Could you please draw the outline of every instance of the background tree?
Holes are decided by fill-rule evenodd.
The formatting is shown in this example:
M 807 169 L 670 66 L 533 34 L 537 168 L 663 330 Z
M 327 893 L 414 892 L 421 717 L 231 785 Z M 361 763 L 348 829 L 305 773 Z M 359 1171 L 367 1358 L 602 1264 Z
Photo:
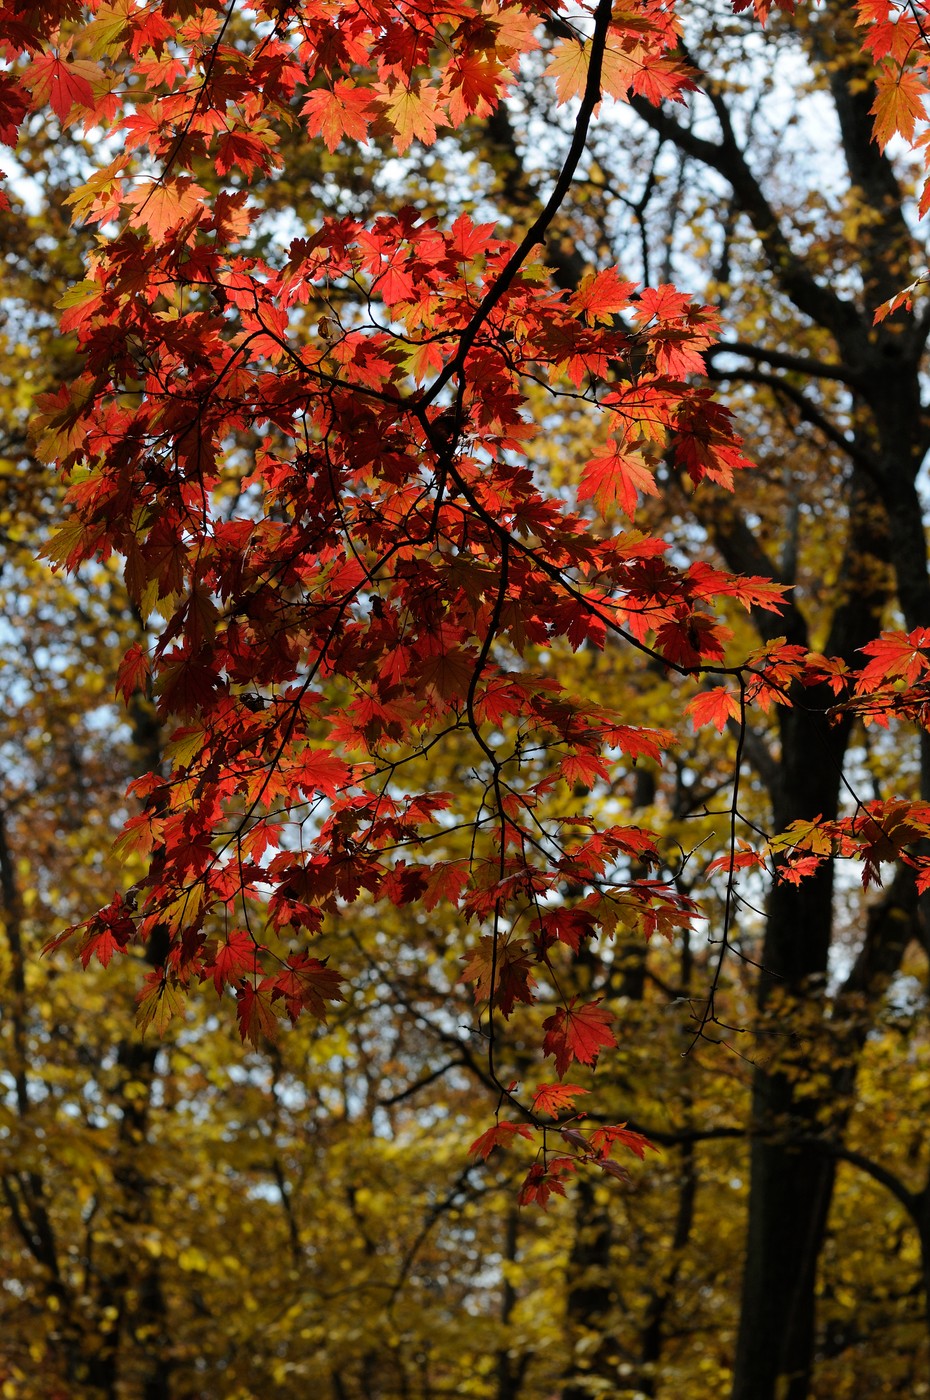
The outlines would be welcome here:
M 874 308 L 912 278 L 925 261 L 925 246 L 911 232 L 907 184 L 872 140 L 871 78 L 849 16 L 825 11 L 773 26 L 766 37 L 721 11 L 693 12 L 687 52 L 703 73 L 704 99 L 685 123 L 635 103 L 655 134 L 595 140 L 588 179 L 553 252 L 560 275 L 572 286 L 590 257 L 616 255 L 629 210 L 638 224 L 622 251 L 672 275 L 677 266 L 693 279 L 701 246 L 707 249 L 708 295 L 719 297 L 733 331 L 713 353 L 715 377 L 733 387 L 757 460 L 774 462 L 761 493 L 757 476 L 744 514 L 720 499 L 697 498 L 700 524 L 732 565 L 796 583 L 796 607 L 769 628 L 849 658 L 889 619 L 890 563 L 908 627 L 925 623 L 918 601 L 926 579 L 914 479 L 927 447 L 918 375 L 926 336 L 925 321 L 871 327 Z M 809 1012 L 835 1021 L 817 1034 L 833 1042 L 833 1073 L 823 1076 L 823 1052 L 777 1054 L 758 1075 L 754 1183 L 739 1389 L 756 1396 L 787 1372 L 798 1395 L 808 1386 L 815 1266 L 835 1167 L 819 1140 L 805 1150 L 796 1137 L 821 1137 L 828 1114 L 841 1132 L 858 1045 L 909 938 L 921 932 L 911 878 L 905 874 L 880 905 L 858 916 L 864 936 L 861 954 L 842 953 L 849 974 L 835 1002 L 822 993 L 830 945 L 847 916 L 845 891 L 836 919 L 830 867 L 808 887 L 774 889 L 760 959 L 778 987 L 777 1016 L 785 1017 L 787 991 L 809 1009 L 795 1019 L 813 1033 Z M 784 712 L 774 754 L 757 732 L 747 752 L 767 787 L 776 825 L 838 809 L 843 755 L 856 735 L 849 725 L 829 731 L 804 713 Z M 558 131 L 544 107 L 545 87 L 533 83 L 519 112 L 512 106 L 489 124 L 502 185 L 532 217 L 546 145 L 532 138 L 541 120 Z M 777 92 L 790 65 L 792 91 L 831 105 L 849 183 L 844 188 L 837 163 L 823 160 L 820 125 L 815 149 L 798 108 L 784 109 Z M 630 178 L 627 154 L 632 146 L 646 157 Z M 886 769 L 880 781 L 902 792 L 901 775 Z M 784 150 L 792 151 L 791 180 L 785 179 Z M 761 981 L 760 1000 L 771 997 L 771 982 Z
M 690 493 L 672 473 L 660 511 L 676 504 L 680 547 L 706 540 L 731 567 L 792 584 L 792 601 L 781 618 L 755 615 L 761 640 L 779 635 L 856 663 L 856 653 L 897 615 L 909 630 L 927 625 L 926 564 L 918 475 L 928 444 L 920 378 L 928 328 L 924 315 L 872 325 L 874 312 L 926 264 L 926 246 L 915 230 L 909 174 L 873 141 L 873 76 L 848 9 L 826 6 L 772 23 L 765 33 L 720 5 L 689 10 L 685 51 L 700 83 L 685 115 L 633 98 L 642 126 L 601 127 L 592 141 L 586 179 L 560 224 L 559 274 L 571 284 L 589 260 L 614 258 L 694 287 L 721 306 L 726 332 L 711 353 L 712 374 L 737 408 L 759 471 L 731 499 Z M 813 1351 L 816 1272 L 834 1181 L 835 1155 L 823 1148 L 842 1139 L 864 1037 L 911 938 L 925 939 L 911 873 L 902 872 L 879 901 L 849 918 L 848 895 L 829 862 L 799 886 L 775 883 L 769 894 L 762 938 L 742 946 L 761 965 L 752 1123 L 753 1158 L 743 1299 L 734 1395 L 808 1394 Z M 768 809 L 762 825 L 776 827 L 835 813 L 867 781 L 863 737 L 848 718 L 830 726 L 805 706 L 779 711 L 777 727 L 751 730 L 745 751 Z M 506 187 L 518 191 L 530 218 L 547 148 L 532 136 L 545 114 L 546 88 L 534 83 L 494 126 L 492 137 Z M 898 769 L 873 778 L 877 792 L 923 793 L 915 751 L 910 761 L 897 749 Z M 778 1034 L 785 1022 L 804 1032 L 801 1045 Z M 836 146 L 824 153 L 823 130 L 835 132 Z

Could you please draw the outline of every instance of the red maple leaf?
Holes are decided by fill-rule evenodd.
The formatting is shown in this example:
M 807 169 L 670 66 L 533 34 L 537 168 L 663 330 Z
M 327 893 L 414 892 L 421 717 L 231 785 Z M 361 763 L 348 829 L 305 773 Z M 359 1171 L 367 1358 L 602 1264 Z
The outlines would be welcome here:
M 618 1145 L 624 1147 L 642 1160 L 647 1150 L 658 1152 L 658 1148 L 644 1135 L 628 1128 L 625 1123 L 601 1127 L 594 1130 L 591 1135 L 591 1146 L 603 1157 L 609 1156 Z
M 311 957 L 303 953 L 292 953 L 287 956 L 286 967 L 269 980 L 272 988 L 272 1002 L 283 997 L 286 1013 L 295 1022 L 301 1012 L 306 1009 L 319 1020 L 325 1021 L 329 1009 L 327 1003 L 344 1001 L 344 995 L 341 989 L 345 979 L 340 973 L 326 965 L 326 961 Z
M 263 167 L 267 156 L 268 146 L 261 138 L 247 131 L 233 129 L 225 134 L 219 139 L 215 160 L 217 172 L 222 175 L 237 166 L 249 178 Z
M 573 1157 L 550 1157 L 545 1164 L 533 1163 L 518 1193 L 518 1205 L 523 1206 L 534 1203 L 546 1210 L 550 1195 L 555 1194 L 562 1197 L 566 1195 L 564 1181 L 577 1171 L 577 1163 Z
M 0 73 L 0 142 L 13 147 L 18 140 L 19 130 L 28 109 L 26 96 L 16 79 L 7 73 Z
M 859 672 L 856 681 L 856 692 L 865 693 L 900 677 L 909 687 L 930 668 L 930 628 L 919 628 L 909 633 L 883 631 L 880 637 L 862 647 L 861 651 L 872 659 Z
M 73 60 L 68 56 L 62 57 L 53 52 L 36 56 L 22 75 L 22 82 L 31 92 L 35 103 L 48 102 L 62 123 L 66 124 L 72 109 L 76 105 L 89 109 L 94 108 L 94 95 L 92 81 L 103 76 L 97 64 L 84 60 Z
M 741 716 L 740 698 L 727 686 L 717 686 L 701 693 L 688 702 L 684 711 L 691 715 L 695 731 L 708 722 L 713 724 L 721 734 L 730 719 L 739 720 Z
M 486 1160 L 495 1147 L 508 1147 L 517 1136 L 532 1140 L 533 1132 L 528 1124 L 517 1124 L 509 1122 L 503 1122 L 495 1125 L 484 1132 L 469 1147 L 469 1154 L 479 1156 L 482 1160 Z
M 899 135 L 908 141 L 914 138 L 916 122 L 926 120 L 924 101 L 927 95 L 927 88 L 924 79 L 913 70 L 901 70 L 897 64 L 882 67 L 876 81 L 877 97 L 871 110 L 875 117 L 874 134 L 882 152 L 893 137 Z
M 505 1017 L 510 1016 L 517 1001 L 532 1004 L 535 981 L 531 971 L 533 963 L 524 944 L 520 942 L 511 942 L 485 935 L 477 946 L 467 954 L 466 965 L 458 980 L 475 983 L 475 1001 L 491 999 Z
M 637 490 L 652 496 L 659 495 L 659 487 L 652 472 L 641 457 L 635 454 L 617 451 L 591 460 L 583 469 L 578 488 L 578 500 L 593 499 L 598 510 L 604 515 L 612 505 L 619 504 L 630 519 L 634 517 L 637 506 Z
M 438 862 L 430 868 L 423 896 L 424 907 L 428 910 L 434 909 L 443 899 L 457 907 L 469 879 L 469 870 L 467 861 Z
M 260 966 L 260 949 L 255 940 L 247 931 L 240 930 L 230 933 L 226 939 L 217 945 L 213 958 L 204 962 L 204 976 L 212 976 L 217 994 L 221 994 L 226 984 L 238 981 L 243 975 L 254 974 Z
M 257 1047 L 263 1037 L 274 1042 L 277 1036 L 279 1023 L 273 1010 L 270 992 L 266 984 L 261 984 L 257 987 L 245 982 L 240 988 L 237 994 L 237 1015 L 242 1041 L 247 1041 Z
M 316 749 L 305 749 L 291 772 L 291 781 L 298 785 L 310 799 L 320 793 L 329 798 L 334 798 L 347 781 L 349 776 L 349 769 L 345 761 L 329 751 Z
M 308 118 L 308 129 L 311 134 L 321 135 L 329 150 L 334 151 L 344 137 L 361 141 L 366 139 L 374 111 L 373 96 L 368 90 L 356 87 L 352 81 L 339 79 L 331 88 L 323 87 L 312 90 L 300 111 Z
M 454 59 L 447 72 L 446 82 L 449 93 L 448 111 L 451 122 L 459 126 L 471 113 L 487 117 L 497 104 L 503 80 L 507 77 L 496 58 L 485 53 L 462 54 Z
M 558 908 L 543 912 L 539 918 L 540 930 L 547 945 L 556 940 L 566 945 L 575 953 L 579 952 L 583 939 L 591 937 L 596 932 L 596 920 L 589 910 L 577 908 Z
M 635 284 L 623 280 L 616 268 L 607 268 L 595 273 L 586 273 L 571 298 L 571 305 L 592 325 L 602 324 L 613 325 L 614 316 L 630 304 L 630 295 L 635 289 Z
M 126 652 L 119 666 L 115 688 L 117 694 L 121 695 L 127 704 L 134 693 L 144 690 L 150 674 L 150 666 L 148 654 L 140 644 L 134 643 Z
M 168 177 L 155 181 L 150 181 L 135 187 L 125 197 L 125 202 L 132 210 L 129 221 L 131 227 L 147 228 L 154 242 L 161 242 L 170 230 L 197 213 L 203 206 L 202 202 L 206 197 L 206 191 L 189 179 Z
M 573 1061 L 594 1066 L 601 1049 L 615 1046 L 617 1042 L 610 1027 L 613 1019 L 608 1010 L 597 1001 L 575 1007 L 576 997 L 565 1007 L 561 1007 L 543 1023 L 546 1033 L 543 1044 L 544 1054 L 555 1056 L 557 1073 L 561 1078 Z

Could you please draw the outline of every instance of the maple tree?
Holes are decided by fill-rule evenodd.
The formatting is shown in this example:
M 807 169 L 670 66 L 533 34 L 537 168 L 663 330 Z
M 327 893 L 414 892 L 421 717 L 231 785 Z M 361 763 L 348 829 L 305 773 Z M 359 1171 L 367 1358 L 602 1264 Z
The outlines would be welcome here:
M 252 180 L 275 169 L 275 121 L 289 121 L 295 91 L 332 81 L 332 103 L 312 91 L 301 112 L 329 135 L 363 53 L 372 85 L 350 105 L 352 131 L 390 132 L 397 151 L 499 101 L 520 52 L 534 47 L 531 9 L 477 20 L 467 6 L 417 16 L 413 29 L 348 11 L 326 44 L 304 11 L 252 32 L 252 51 L 223 43 L 234 13 L 208 6 L 172 25 L 162 11 L 98 8 L 90 25 L 60 35 L 49 13 L 9 27 L 18 98 L 120 134 L 120 154 L 67 200 L 83 222 L 126 221 L 89 255 L 86 279 L 63 299 L 61 329 L 76 332 L 86 366 L 77 381 L 40 402 L 36 451 L 70 475 L 70 518 L 45 548 L 48 559 L 72 568 L 94 555 L 122 554 L 131 603 L 160 626 L 154 649 L 129 648 L 117 684 L 126 699 L 151 683 L 162 714 L 178 716 L 170 776 L 154 772 L 132 785 L 145 810 L 129 821 L 118 851 L 150 853 L 149 874 L 85 925 L 80 957 L 106 963 L 135 938 L 166 940 L 167 954 L 140 997 L 140 1023 L 164 1030 L 193 978 L 235 988 L 243 1036 L 273 1035 L 278 1012 L 323 1014 L 341 996 L 339 973 L 297 944 L 364 891 L 403 903 L 449 899 L 493 927 L 486 990 L 504 1013 L 531 996 L 529 961 L 504 927 L 527 921 L 535 960 L 551 968 L 548 947 L 614 927 L 618 901 L 638 905 L 648 933 L 680 902 L 658 881 L 624 879 L 623 862 L 655 850 L 649 833 L 612 824 L 569 847 L 559 835 L 580 814 L 542 809 L 553 787 L 605 778 L 604 748 L 654 758 L 669 737 L 624 724 L 622 712 L 591 708 L 518 660 L 531 647 L 564 634 L 575 647 L 614 631 L 684 672 L 724 663 L 724 631 L 706 607 L 721 595 L 776 610 L 781 589 L 764 581 L 736 580 L 701 563 L 676 571 L 659 542 L 632 533 L 599 540 L 582 517 L 541 493 L 528 466 L 513 459 L 533 433 L 521 409 L 528 376 L 573 386 L 600 415 L 607 448 L 582 474 L 578 500 L 634 512 L 636 487 L 652 490 L 649 462 L 668 445 L 693 478 L 728 485 L 744 461 L 725 414 L 687 380 L 709 342 L 712 316 L 671 287 L 638 291 L 607 269 L 566 297 L 526 261 L 565 194 L 601 96 L 676 96 L 688 84 L 669 15 L 649 7 L 629 23 L 597 10 L 590 37 L 564 39 L 553 61 L 559 99 L 580 98 L 575 140 L 546 211 L 517 246 L 460 216 L 446 232 L 409 209 L 364 225 L 331 217 L 276 265 L 247 251 L 252 218 L 243 190 L 210 192 L 194 177 L 202 160 Z M 471 732 L 483 791 L 469 863 L 441 859 L 447 794 L 401 790 L 408 765 L 461 728 Z M 615 1042 L 603 1007 L 566 1003 L 546 1021 L 544 1045 L 560 1074 Z M 568 926 L 552 899 L 567 880 L 591 888 Z M 463 56 L 484 55 L 478 90 L 466 86 Z M 152 179 L 134 175 L 138 148 L 159 166 Z M 595 393 L 609 359 L 628 370 Z M 204 922 L 221 909 L 225 933 L 208 939 Z M 433 853 L 418 866 L 394 856 L 401 848 Z M 169 35 L 188 55 L 160 61 Z M 247 433 L 256 443 L 248 462 L 234 444 Z M 452 24 L 454 41 L 437 49 L 439 28 Z
M 152 689 L 169 729 L 168 762 L 140 781 L 120 855 L 150 859 L 147 872 L 80 930 L 80 959 L 105 963 L 140 939 L 158 956 L 139 1004 L 143 1023 L 165 1032 L 199 981 L 234 992 L 244 1037 L 273 1036 L 280 1016 L 339 1014 L 348 964 L 335 956 L 338 926 L 359 899 L 468 915 L 465 975 L 488 1012 L 491 1076 L 514 1115 L 477 1133 L 483 1157 L 511 1139 L 560 1139 L 531 1166 L 520 1197 L 543 1203 L 581 1163 L 611 1175 L 617 1166 L 593 1125 L 560 1126 L 577 1108 L 564 1085 L 535 1081 L 577 1072 L 615 1044 L 608 1006 L 565 974 L 561 946 L 582 956 L 599 934 L 682 930 L 697 910 L 667 870 L 662 839 L 609 811 L 599 826 L 586 792 L 669 748 L 671 732 L 635 722 L 626 705 L 580 698 L 539 655 L 567 644 L 588 651 L 612 637 L 683 677 L 706 675 L 709 686 L 684 701 L 695 724 L 745 729 L 750 708 L 783 707 L 788 735 L 800 683 L 841 718 L 833 733 L 847 743 L 853 714 L 921 722 L 926 617 L 904 571 L 918 518 L 912 496 L 897 503 L 895 556 L 908 635 L 878 626 L 883 589 L 863 612 L 864 630 L 829 659 L 812 654 L 809 641 L 775 642 L 796 621 L 771 570 L 672 564 L 658 535 L 615 528 L 620 512 L 646 522 L 668 472 L 725 489 L 745 460 L 726 417 L 697 380 L 705 355 L 718 367 L 711 313 L 668 286 L 641 292 L 608 267 L 559 290 L 533 250 L 555 221 L 599 98 L 633 93 L 637 109 L 686 90 L 690 68 L 671 54 L 677 33 L 661 6 L 612 22 L 604 9 L 551 38 L 548 70 L 572 123 L 566 163 L 523 239 L 504 240 L 467 216 L 436 223 L 409 209 L 369 219 L 331 214 L 284 247 L 253 201 L 287 143 L 318 134 L 328 149 L 367 137 L 404 154 L 446 129 L 494 117 L 547 10 L 405 12 L 405 23 L 346 10 L 337 24 L 296 5 L 243 16 L 230 7 L 7 7 L 13 68 L 4 77 L 11 138 L 25 109 L 49 105 L 60 123 L 123 133 L 71 204 L 80 222 L 105 228 L 78 286 L 63 298 L 63 327 L 81 340 L 85 371 L 42 403 L 35 448 L 71 475 L 70 518 L 47 548 L 52 561 L 74 567 L 98 554 L 124 558 L 131 603 L 152 630 L 128 649 L 118 683 L 127 699 Z M 899 799 L 858 805 L 852 815 L 782 804 L 768 849 L 730 847 L 719 857 L 725 953 L 739 870 L 765 870 L 774 854 L 786 879 L 772 902 L 830 900 L 824 876 L 836 853 L 860 857 L 868 885 L 890 858 L 920 866 L 927 809 Z M 591 445 L 571 508 L 541 487 L 540 395 L 570 396 L 590 422 Z M 541 997 L 535 1040 L 554 1067 L 521 1066 L 521 1090 L 496 1071 L 506 1020 Z M 914 99 L 888 95 L 888 77 L 878 100 L 879 137 L 914 135 Z M 475 776 L 472 794 L 451 794 L 432 780 L 445 747 Z M 762 643 L 726 636 L 732 601 L 762 618 Z M 899 54 L 890 38 L 897 72 L 921 74 L 919 44 Z M 883 279 L 893 300 L 907 280 L 887 257 Z

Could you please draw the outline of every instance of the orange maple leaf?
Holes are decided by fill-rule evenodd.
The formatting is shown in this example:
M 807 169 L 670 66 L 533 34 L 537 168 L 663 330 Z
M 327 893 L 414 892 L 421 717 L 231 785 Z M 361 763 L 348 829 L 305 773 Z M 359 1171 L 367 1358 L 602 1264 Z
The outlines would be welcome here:
M 473 1142 L 469 1148 L 469 1154 L 480 1156 L 482 1160 L 487 1160 L 492 1150 L 498 1146 L 505 1147 L 511 1143 L 517 1135 L 532 1140 L 533 1132 L 528 1124 L 517 1124 L 509 1122 L 502 1122 L 488 1129 Z
M 650 496 L 659 495 L 659 488 L 652 473 L 641 456 L 633 453 L 615 451 L 591 460 L 583 469 L 578 488 L 578 499 L 583 500 L 593 498 L 597 508 L 603 515 L 613 504 L 619 504 L 631 521 L 637 508 L 637 489 Z
M 147 182 L 134 188 L 125 198 L 132 211 L 129 217 L 130 227 L 146 227 L 155 242 L 163 240 L 168 231 L 197 212 L 206 196 L 206 191 L 188 178 L 170 178 Z
M 610 1026 L 612 1019 L 610 1012 L 596 1001 L 577 1007 L 573 998 L 567 1007 L 561 1007 L 542 1024 L 546 1033 L 543 1046 L 545 1054 L 555 1056 L 558 1077 L 563 1076 L 572 1061 L 594 1065 L 601 1049 L 615 1046 L 617 1042 Z
M 898 71 L 896 67 L 885 65 L 876 80 L 877 95 L 871 111 L 875 118 L 874 135 L 882 152 L 896 133 L 908 141 L 913 140 L 916 121 L 925 119 L 926 115 L 923 102 L 927 89 L 921 78 L 913 71 Z
M 574 1099 L 589 1092 L 580 1086 L 572 1084 L 543 1084 L 533 1091 L 533 1106 L 536 1113 L 545 1113 L 555 1118 L 564 1109 L 571 1109 L 574 1105 Z
M 331 89 L 321 87 L 311 92 L 300 112 L 308 118 L 307 127 L 311 135 L 321 135 L 329 151 L 334 151 L 344 137 L 364 141 L 374 113 L 374 106 L 371 93 L 348 80 L 338 80 Z
M 722 685 L 703 692 L 689 701 L 685 708 L 685 712 L 690 714 L 695 731 L 707 723 L 713 723 L 719 732 L 723 732 L 730 718 L 739 720 L 741 712 L 739 699 L 733 691 Z
M 36 57 L 23 74 L 23 82 L 30 90 L 36 104 L 49 103 L 63 125 L 67 125 L 68 118 L 74 105 L 92 110 L 95 103 L 92 81 L 103 79 L 104 75 L 97 64 L 86 60 L 69 61 L 54 52 Z

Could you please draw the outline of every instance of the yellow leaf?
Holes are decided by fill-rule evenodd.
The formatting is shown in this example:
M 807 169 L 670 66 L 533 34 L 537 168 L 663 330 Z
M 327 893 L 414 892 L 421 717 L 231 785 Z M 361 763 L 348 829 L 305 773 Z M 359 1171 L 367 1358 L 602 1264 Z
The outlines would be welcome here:
M 587 83 L 591 46 L 590 40 L 583 42 L 573 39 L 565 39 L 554 46 L 546 75 L 555 80 L 558 105 L 583 95 Z M 602 61 L 600 80 L 601 95 L 626 100 L 636 65 L 628 54 L 616 43 L 608 42 Z
M 409 88 L 398 87 L 390 94 L 382 98 L 382 118 L 393 131 L 395 148 L 402 155 L 416 138 L 425 145 L 431 145 L 436 141 L 437 125 L 446 125 L 446 119 L 437 106 L 438 96 L 436 90 L 416 83 Z

